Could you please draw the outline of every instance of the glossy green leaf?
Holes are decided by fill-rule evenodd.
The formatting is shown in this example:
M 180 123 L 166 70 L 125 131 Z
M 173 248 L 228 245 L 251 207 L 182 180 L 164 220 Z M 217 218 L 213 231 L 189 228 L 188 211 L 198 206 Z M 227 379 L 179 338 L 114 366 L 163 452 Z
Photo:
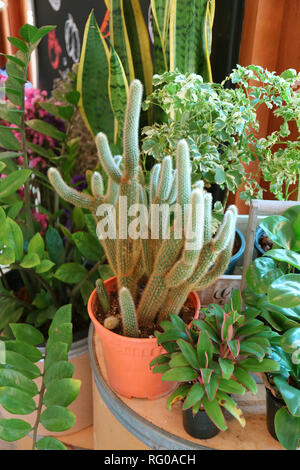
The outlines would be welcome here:
M 12 340 L 10 341 L 6 341 L 5 344 L 6 350 L 17 352 L 32 362 L 35 363 L 41 360 L 42 356 L 42 354 L 40 350 L 33 346 L 29 344 L 22 341 L 16 340 Z
M 202 330 L 199 335 L 197 343 L 197 357 L 200 367 L 208 367 L 208 363 L 212 358 L 213 353 L 213 349 L 211 341 L 207 332 L 208 331 Z
M 44 251 L 45 247 L 43 239 L 40 234 L 41 233 L 36 233 L 32 239 L 30 241 L 28 245 L 28 253 L 35 253 L 40 257 L 38 258 L 42 259 L 44 255 Z
M 169 363 L 170 367 L 173 368 L 173 367 L 188 366 L 189 364 L 183 353 L 179 352 L 179 353 L 172 354 L 172 357 Z
M 93 261 L 99 261 L 104 254 L 103 249 L 100 244 L 96 237 L 87 232 L 77 232 L 72 235 L 73 241 L 82 255 L 87 259 Z
M 47 343 L 47 349 L 50 345 L 58 343 L 59 342 L 66 343 L 69 349 L 72 343 L 72 324 L 70 323 L 64 323 L 66 324 L 57 325 L 51 330 L 51 334 Z
M 272 258 L 276 260 L 277 261 L 282 261 L 287 263 L 295 267 L 300 270 L 300 254 L 288 249 L 272 249 L 267 252 L 267 256 Z
M 59 141 L 64 141 L 66 138 L 66 134 L 60 131 L 55 127 L 47 122 L 37 119 L 31 119 L 33 120 L 28 120 L 26 121 L 26 125 L 35 131 L 45 135 L 53 138 Z
M 63 282 L 70 284 L 76 284 L 80 282 L 87 276 L 88 272 L 86 268 L 82 265 L 78 263 L 67 263 L 60 266 L 55 273 L 55 278 Z
M 196 368 L 196 369 L 200 367 L 200 363 L 198 359 L 196 350 L 195 350 L 191 344 L 186 341 L 182 340 L 184 339 L 179 339 L 178 338 L 177 343 L 181 350 L 185 358 L 189 363 L 192 367 Z
M 279 364 L 274 361 L 273 360 L 264 358 L 261 362 L 254 358 L 249 358 L 241 361 L 239 361 L 239 365 L 243 368 L 250 372 L 272 372 L 279 371 L 280 367 L 280 364 Z
M 121 0 L 110 0 L 110 14 L 109 19 L 110 35 L 110 39 L 115 50 L 119 57 L 122 64 L 124 68 L 124 72 L 127 78 L 128 84 L 133 80 L 134 76 L 132 57 L 127 31 L 125 23 L 123 1 Z
M 59 308 L 56 312 L 51 325 L 50 324 L 49 332 L 49 336 L 51 337 L 53 331 L 56 327 L 67 323 L 71 323 L 72 319 L 72 306 L 70 303 Z
M 278 439 L 285 449 L 290 450 L 295 450 L 299 447 L 300 443 L 300 418 L 292 416 L 284 406 L 277 411 L 274 421 L 275 427 L 275 431 Z
M 265 218 L 260 224 L 260 226 L 265 232 L 272 241 L 276 244 L 283 248 L 291 249 L 293 245 L 294 241 L 294 234 L 293 227 L 290 222 L 286 217 L 279 215 L 270 216 Z
M 231 379 L 226 380 L 222 378 L 220 378 L 219 381 L 219 390 L 227 393 L 231 393 L 235 394 L 244 395 L 245 391 L 245 389 L 242 385 L 235 381 Z
M 205 391 L 207 396 L 210 401 L 214 400 L 215 398 L 219 383 L 219 379 L 215 373 L 212 373 L 209 382 L 205 384 Z
M 50 436 L 48 436 L 41 439 L 40 439 L 36 442 L 36 446 L 37 450 L 68 450 L 66 446 L 61 442 L 57 439 Z
M 6 266 L 4 265 L 9 265 L 15 262 L 15 254 L 13 249 L 9 246 L 5 246 L 1 249 L 0 260 L 0 265 Z
M 4 199 L 13 194 L 27 181 L 31 173 L 31 170 L 19 170 L 15 172 L 8 175 L 8 176 L 1 180 L 0 185 L 0 199 Z M 1 136 L 0 139 L 0 145 L 2 145 L 1 142 Z
M 75 415 L 68 409 L 64 407 L 56 405 L 54 405 L 47 408 L 41 415 L 40 419 L 41 423 L 48 431 L 55 432 L 60 432 L 65 431 L 73 427 L 75 423 Z
M 25 392 L 32 397 L 38 393 L 38 389 L 36 385 L 33 381 L 29 379 L 20 372 L 12 369 L 6 369 L 2 368 L 4 369 L 0 369 L 0 387 L 13 387 Z
M 257 294 L 265 294 L 268 290 L 270 283 L 275 279 L 283 274 L 282 270 L 276 269 L 276 263 L 270 258 L 266 257 L 262 257 L 258 258 L 251 263 L 246 272 L 246 279 L 247 285 L 249 289 Z
M 17 419 L 11 418 L 13 419 L 0 419 L 0 439 L 9 442 L 13 442 L 23 438 L 28 435 L 31 430 L 31 425 L 23 420 Z
M 57 230 L 55 229 L 51 226 L 49 226 L 47 230 L 45 239 L 46 241 L 46 248 L 49 254 L 50 260 L 56 264 L 59 265 L 63 263 L 64 263 L 65 257 L 65 252 L 62 239 Z
M 41 274 L 48 272 L 55 264 L 51 261 L 47 259 L 43 259 L 40 264 L 36 266 L 35 265 L 35 269 L 36 273 Z
M 47 352 L 45 360 L 45 371 L 47 372 L 50 367 L 51 366 L 57 362 L 63 361 L 66 362 L 68 361 L 68 345 L 65 343 L 59 342 L 48 346 L 47 344 Z
M 16 324 L 10 323 L 10 327 L 16 339 L 34 346 L 42 344 L 44 341 L 44 337 L 42 333 L 37 329 L 32 326 L 33 325 L 28 324 L 14 323 Z
M 229 359 L 224 359 L 220 357 L 219 357 L 218 361 L 221 368 L 222 373 L 222 377 L 226 380 L 231 378 L 234 369 L 234 365 L 233 362 Z
M 10 123 L 14 124 L 18 127 L 20 127 L 21 123 L 21 121 L 22 111 L 16 108 L 10 108 L 4 104 L 0 104 L 0 117 L 4 120 Z
M 49 367 L 45 373 L 44 378 L 44 382 L 46 387 L 49 387 L 51 383 L 53 383 L 61 379 L 67 379 L 72 378 L 74 371 L 74 366 L 72 363 L 65 361 L 59 361 L 54 363 Z
M 23 39 L 27 42 L 31 42 L 31 38 L 37 33 L 38 29 L 36 26 L 29 24 L 24 24 L 20 29 L 19 33 L 22 39 Z
M 20 354 L 16 352 L 7 350 L 9 351 L 6 351 L 6 363 L 10 366 L 12 366 L 15 370 L 19 371 L 24 375 L 30 379 L 34 379 L 40 376 L 41 372 L 39 368 L 28 359 Z
M 46 406 L 58 405 L 66 407 L 70 405 L 77 397 L 80 391 L 81 381 L 76 379 L 68 378 L 64 378 L 57 381 L 53 382 L 47 388 L 43 401 Z
M 257 386 L 255 381 L 248 371 L 247 371 L 241 367 L 236 366 L 234 370 L 234 376 L 238 381 L 239 382 L 250 391 L 255 394 L 257 393 Z
M 288 353 L 292 353 L 299 348 L 300 348 L 300 324 L 298 327 L 292 328 L 287 331 L 281 336 L 281 340 L 280 344 L 283 350 Z
M 51 31 L 55 29 L 56 27 L 57 26 L 49 25 L 50 26 L 46 25 L 48 26 L 43 26 L 39 28 L 37 32 L 33 35 L 31 37 L 31 43 L 37 45 L 38 42 Z
M 28 53 L 29 51 L 28 47 L 24 41 L 16 37 L 7 37 L 8 41 L 15 47 L 25 53 Z
M 280 307 L 285 307 L 292 308 L 300 305 L 300 274 L 287 274 L 275 280 L 270 286 L 268 292 L 268 301 L 271 303 Z
M 209 401 L 205 394 L 202 399 L 202 402 L 205 410 L 207 414 L 214 423 L 220 430 L 225 431 L 227 428 L 225 420 L 222 412 L 217 400 Z
M 121 138 L 122 138 L 124 123 L 126 103 L 127 101 L 128 85 L 125 72 L 122 64 L 118 55 L 113 47 L 111 47 L 110 55 L 109 68 L 109 95 L 111 107 L 118 124 L 118 132 Z
M 164 381 L 179 381 L 183 382 L 186 381 L 195 380 L 197 377 L 197 372 L 190 367 L 184 366 L 182 367 L 175 367 L 171 369 L 163 374 L 161 379 Z
M 274 381 L 279 390 L 281 395 L 285 402 L 290 412 L 293 416 L 300 417 L 300 391 L 294 387 L 288 384 L 288 382 L 283 378 L 279 376 L 278 377 L 274 376 Z
M 21 263 L 19 264 L 24 268 L 28 268 L 26 269 L 32 268 L 39 265 L 41 261 L 39 257 L 36 253 L 29 253 L 25 255 Z
M 203 395 L 204 395 L 205 391 L 204 387 L 198 382 L 194 384 L 193 384 L 190 389 L 187 395 L 183 404 L 183 408 L 181 409 L 185 410 L 195 405 L 195 403 L 202 399 Z
M 29 394 L 23 391 L 13 387 L 2 386 L 0 389 L 0 403 L 6 411 L 11 412 L 9 413 L 24 415 L 32 413 L 36 408 L 35 402 Z

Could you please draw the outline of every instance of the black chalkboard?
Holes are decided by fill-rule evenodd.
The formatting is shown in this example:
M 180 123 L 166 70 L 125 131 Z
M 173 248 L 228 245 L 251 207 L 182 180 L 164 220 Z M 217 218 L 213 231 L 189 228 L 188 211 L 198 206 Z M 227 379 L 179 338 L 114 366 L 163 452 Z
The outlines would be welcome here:
M 43 89 L 49 92 L 52 88 L 54 78 L 58 77 L 61 73 L 65 73 L 70 70 L 74 62 L 78 62 L 80 57 L 80 52 L 85 24 L 92 9 L 93 9 L 100 28 L 103 28 L 105 32 L 109 32 L 106 23 L 106 6 L 104 0 L 34 0 L 35 25 L 39 27 L 46 25 L 57 25 L 56 30 L 52 32 L 43 40 L 38 49 L 38 58 L 39 86 Z M 141 5 L 146 22 L 148 25 L 148 15 L 150 0 L 141 0 Z

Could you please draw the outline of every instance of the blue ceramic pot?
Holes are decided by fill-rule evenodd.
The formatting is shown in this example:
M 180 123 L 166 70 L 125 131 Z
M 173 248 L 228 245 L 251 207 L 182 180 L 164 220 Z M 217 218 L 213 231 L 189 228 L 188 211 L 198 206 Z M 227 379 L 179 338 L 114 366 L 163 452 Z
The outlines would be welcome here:
M 254 241 L 254 245 L 259 257 L 264 255 L 265 253 L 265 251 L 264 251 L 259 243 L 261 236 L 265 234 L 264 230 L 260 227 L 259 226 L 256 230 Z
M 237 253 L 231 257 L 231 259 L 228 267 L 224 274 L 229 275 L 227 274 L 232 274 L 237 263 L 243 257 L 245 250 L 246 243 L 245 238 L 241 231 L 238 229 L 236 229 L 236 235 L 239 237 L 240 241 L 240 247 Z

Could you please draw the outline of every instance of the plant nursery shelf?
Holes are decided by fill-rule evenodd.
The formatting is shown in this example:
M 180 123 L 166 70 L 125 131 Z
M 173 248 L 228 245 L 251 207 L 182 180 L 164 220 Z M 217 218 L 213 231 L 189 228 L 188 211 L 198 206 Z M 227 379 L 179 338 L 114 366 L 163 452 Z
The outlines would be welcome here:
M 94 335 L 94 328 L 91 324 L 89 335 L 89 347 L 90 361 L 98 397 L 94 397 L 94 406 L 96 398 L 103 401 L 110 411 L 123 426 L 140 441 L 151 449 L 180 450 L 274 450 L 283 450 L 282 446 L 272 438 L 267 429 L 265 410 L 265 390 L 264 385 L 258 383 L 258 392 L 256 396 L 249 392 L 242 397 L 236 398 L 244 413 L 247 423 L 244 430 L 235 419 L 227 419 L 228 430 L 220 433 L 211 439 L 205 440 L 196 439 L 188 435 L 183 428 L 180 403 L 175 403 L 171 412 L 166 408 L 167 396 L 156 400 L 138 399 L 127 399 L 113 392 L 107 381 L 100 340 Z

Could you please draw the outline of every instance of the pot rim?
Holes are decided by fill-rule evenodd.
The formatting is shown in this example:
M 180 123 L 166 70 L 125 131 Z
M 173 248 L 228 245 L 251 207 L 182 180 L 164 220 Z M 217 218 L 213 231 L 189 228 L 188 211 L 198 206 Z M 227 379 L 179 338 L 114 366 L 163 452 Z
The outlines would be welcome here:
M 120 341 L 124 341 L 128 342 L 133 343 L 141 342 L 142 340 L 146 342 L 151 343 L 151 342 L 156 343 L 158 339 L 154 336 L 153 338 L 134 338 L 118 334 L 104 327 L 97 319 L 95 315 L 92 307 L 94 298 L 97 293 L 96 287 L 91 294 L 89 298 L 87 306 L 89 315 L 95 327 L 99 327 L 102 331 L 106 335 L 114 338 L 119 337 Z M 196 306 L 195 309 L 195 319 L 199 313 L 200 309 L 200 300 L 196 292 L 197 291 L 191 291 L 189 295 L 190 296 L 194 297 Z M 114 276 L 104 281 L 104 285 L 110 281 L 116 280 L 116 276 Z

